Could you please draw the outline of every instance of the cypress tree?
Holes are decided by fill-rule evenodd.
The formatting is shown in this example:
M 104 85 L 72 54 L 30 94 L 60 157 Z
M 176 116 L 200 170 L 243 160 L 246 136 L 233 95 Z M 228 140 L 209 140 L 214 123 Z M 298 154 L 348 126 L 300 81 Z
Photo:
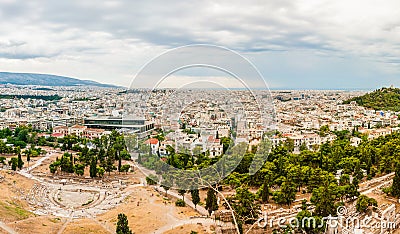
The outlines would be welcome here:
M 265 181 L 262 187 L 261 194 L 261 198 L 263 202 L 267 202 L 268 204 L 269 200 L 270 192 L 269 188 L 269 184 L 266 182 Z
M 96 157 L 92 157 L 92 159 L 90 165 L 90 177 L 92 178 L 97 177 L 97 159 Z
M 210 216 L 212 212 L 218 209 L 217 199 L 215 193 L 215 191 L 211 188 L 209 188 L 207 194 L 206 203 L 206 207 L 204 207 L 208 210 L 209 214 Z
M 18 153 L 18 160 L 17 165 L 19 169 L 23 169 L 22 168 L 24 164 L 24 162 L 22 160 L 21 153 Z
M 193 190 L 191 190 L 191 195 L 193 204 L 195 205 L 195 210 L 197 205 L 200 201 L 199 190 L 197 189 Z
M 118 215 L 118 220 L 116 229 L 116 233 L 119 234 L 132 234 L 132 231 L 129 229 L 127 216 L 125 214 L 121 213 L 119 214 Z

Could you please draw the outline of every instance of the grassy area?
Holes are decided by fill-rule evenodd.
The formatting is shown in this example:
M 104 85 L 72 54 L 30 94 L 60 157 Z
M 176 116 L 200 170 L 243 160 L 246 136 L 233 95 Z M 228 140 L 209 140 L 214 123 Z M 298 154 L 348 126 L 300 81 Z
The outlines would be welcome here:
M 21 220 L 28 218 L 34 215 L 30 212 L 26 210 L 17 204 L 16 204 L 12 202 L 0 202 L 0 217 L 6 220 L 12 221 Z

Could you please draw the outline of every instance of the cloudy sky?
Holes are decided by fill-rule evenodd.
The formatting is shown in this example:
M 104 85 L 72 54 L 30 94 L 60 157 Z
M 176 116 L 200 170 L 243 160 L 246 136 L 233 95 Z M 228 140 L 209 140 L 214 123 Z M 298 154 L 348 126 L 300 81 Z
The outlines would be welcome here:
M 392 84 L 400 86 L 400 1 L 394 0 L 381 1 L 363 0 L 316 0 L 212 1 L 172 1 L 72 0 L 59 1 L 49 0 L 0 0 L 0 71 L 43 73 L 61 75 L 94 80 L 101 82 L 129 86 L 136 73 L 152 58 L 172 48 L 195 43 L 219 45 L 237 51 L 252 62 L 260 71 L 271 88 L 369 89 Z M 191 76 L 189 71 L 179 78 Z

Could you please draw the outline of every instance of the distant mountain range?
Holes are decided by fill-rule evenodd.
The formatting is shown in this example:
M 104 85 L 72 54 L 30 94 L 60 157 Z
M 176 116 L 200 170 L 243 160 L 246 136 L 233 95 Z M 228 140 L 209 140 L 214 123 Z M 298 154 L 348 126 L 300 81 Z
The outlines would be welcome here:
M 74 78 L 60 76 L 44 74 L 20 73 L 0 72 L 0 84 L 26 85 L 52 86 L 85 86 L 108 87 L 119 87 L 114 85 L 104 84 L 97 82 L 89 80 L 82 80 Z

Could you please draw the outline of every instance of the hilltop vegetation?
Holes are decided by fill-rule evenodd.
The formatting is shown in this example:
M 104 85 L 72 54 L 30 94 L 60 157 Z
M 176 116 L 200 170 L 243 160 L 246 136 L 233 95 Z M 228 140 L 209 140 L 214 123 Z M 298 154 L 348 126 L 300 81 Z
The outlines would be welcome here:
M 370 93 L 368 93 L 362 96 L 352 98 L 348 100 L 344 101 L 344 104 L 348 104 L 353 101 L 355 101 L 358 105 L 377 110 L 383 110 L 400 111 L 400 89 L 398 88 L 388 88 L 382 87 L 384 88 L 378 89 Z

